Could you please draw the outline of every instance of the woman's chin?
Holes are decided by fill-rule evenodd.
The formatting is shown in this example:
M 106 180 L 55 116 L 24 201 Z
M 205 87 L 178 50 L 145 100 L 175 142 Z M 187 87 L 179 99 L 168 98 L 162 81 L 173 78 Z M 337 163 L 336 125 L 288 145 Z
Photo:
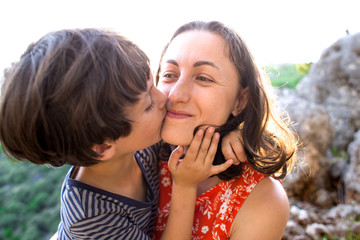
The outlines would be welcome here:
M 185 132 L 183 131 L 171 131 L 164 129 L 161 132 L 161 139 L 167 143 L 174 145 L 180 145 L 185 146 L 190 145 L 191 142 L 193 138 L 192 134 L 185 134 Z

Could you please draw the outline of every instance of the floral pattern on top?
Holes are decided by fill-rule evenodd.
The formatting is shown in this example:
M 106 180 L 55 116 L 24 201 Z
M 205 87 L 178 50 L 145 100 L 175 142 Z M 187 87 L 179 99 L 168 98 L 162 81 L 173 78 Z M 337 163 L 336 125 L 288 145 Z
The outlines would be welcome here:
M 245 200 L 259 181 L 267 176 L 254 170 L 248 163 L 244 163 L 241 175 L 228 181 L 223 181 L 216 185 L 206 192 L 198 196 L 197 195 L 195 210 L 194 220 L 192 232 L 192 240 L 225 239 L 230 239 L 230 229 L 233 221 L 237 213 Z M 164 161 L 160 161 L 160 169 L 159 173 L 160 187 L 160 197 L 155 231 L 152 239 L 155 240 L 160 239 L 162 233 L 165 227 L 170 210 L 171 192 L 172 186 L 170 172 L 168 168 L 168 163 Z

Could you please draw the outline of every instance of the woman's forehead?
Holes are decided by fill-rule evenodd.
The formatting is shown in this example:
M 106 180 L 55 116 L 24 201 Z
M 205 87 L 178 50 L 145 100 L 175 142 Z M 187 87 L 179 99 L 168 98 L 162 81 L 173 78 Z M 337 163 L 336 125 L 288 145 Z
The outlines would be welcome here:
M 183 55 L 201 58 L 202 57 L 227 57 L 225 53 L 225 40 L 219 35 L 210 32 L 204 31 L 189 31 L 181 34 L 174 38 L 172 42 L 169 45 L 164 57 L 174 57 Z

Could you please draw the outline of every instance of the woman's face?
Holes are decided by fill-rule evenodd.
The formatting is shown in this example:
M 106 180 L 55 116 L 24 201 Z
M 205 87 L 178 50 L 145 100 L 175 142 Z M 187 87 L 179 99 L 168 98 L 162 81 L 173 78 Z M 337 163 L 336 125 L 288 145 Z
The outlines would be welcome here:
M 221 125 L 225 123 L 230 114 L 237 115 L 239 104 L 239 77 L 234 64 L 230 61 L 224 39 L 220 36 L 206 31 L 190 31 L 178 35 L 170 44 L 163 58 L 161 65 L 161 71 L 158 86 L 159 89 L 168 96 L 167 109 L 167 114 L 161 132 L 161 136 L 163 140 L 171 144 L 178 145 L 189 145 L 193 137 L 193 132 L 196 127 L 204 124 Z

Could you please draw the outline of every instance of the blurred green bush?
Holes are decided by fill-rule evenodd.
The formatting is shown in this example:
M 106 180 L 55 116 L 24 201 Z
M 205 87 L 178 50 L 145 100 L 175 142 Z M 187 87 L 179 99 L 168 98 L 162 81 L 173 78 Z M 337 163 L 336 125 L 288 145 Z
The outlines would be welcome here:
M 9 240 L 24 240 L 47 239 L 57 231 L 57 227 L 60 220 L 60 191 L 62 182 L 70 166 L 66 166 L 58 168 L 36 165 L 25 162 L 17 162 L 9 161 L 1 151 L 0 156 L 0 239 Z
M 301 64 L 289 64 L 269 65 L 264 67 L 263 69 L 265 72 L 269 77 L 273 86 L 276 87 L 282 87 L 294 89 L 296 86 L 304 76 L 308 74 L 309 71 L 312 64 L 313 63 L 303 63 Z

